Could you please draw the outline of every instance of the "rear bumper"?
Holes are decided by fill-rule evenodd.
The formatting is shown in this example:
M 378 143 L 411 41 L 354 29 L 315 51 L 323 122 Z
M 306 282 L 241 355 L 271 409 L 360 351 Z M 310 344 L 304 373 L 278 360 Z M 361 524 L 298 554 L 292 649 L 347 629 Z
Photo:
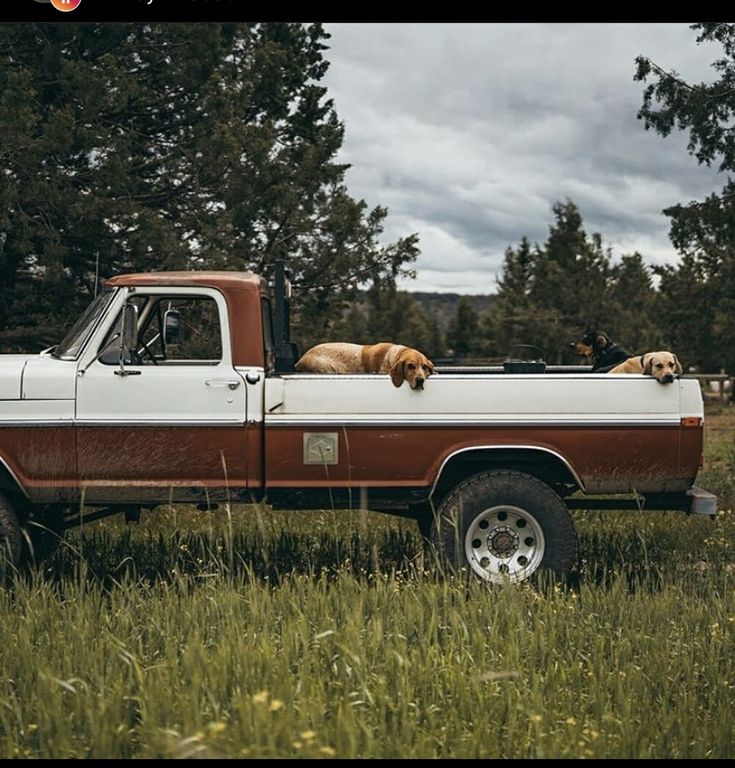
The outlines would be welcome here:
M 714 516 L 716 514 L 717 502 L 717 497 L 713 494 L 696 486 L 694 486 L 687 491 L 686 495 L 691 498 L 691 505 L 689 509 L 689 514 L 697 514 Z

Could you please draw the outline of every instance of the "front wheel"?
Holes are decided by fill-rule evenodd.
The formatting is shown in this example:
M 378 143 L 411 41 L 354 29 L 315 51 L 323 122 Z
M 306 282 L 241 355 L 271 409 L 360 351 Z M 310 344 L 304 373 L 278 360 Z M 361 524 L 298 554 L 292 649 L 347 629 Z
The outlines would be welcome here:
M 22 545 L 22 535 L 20 523 L 15 510 L 6 496 L 0 493 L 0 580 L 9 568 L 16 568 L 20 559 Z
M 44 507 L 35 507 L 28 518 L 24 521 L 22 530 L 23 546 L 21 557 L 21 564 L 33 564 L 38 565 L 47 560 L 54 554 L 64 537 L 64 509 L 50 506 Z
M 543 571 L 548 571 L 557 576 L 565 576 L 576 564 L 577 552 L 576 534 L 568 510 L 557 493 L 537 478 L 521 472 L 492 470 L 475 475 L 458 484 L 443 500 L 436 511 L 431 530 L 431 538 L 442 560 L 455 569 L 469 568 L 474 575 L 490 583 L 523 582 Z

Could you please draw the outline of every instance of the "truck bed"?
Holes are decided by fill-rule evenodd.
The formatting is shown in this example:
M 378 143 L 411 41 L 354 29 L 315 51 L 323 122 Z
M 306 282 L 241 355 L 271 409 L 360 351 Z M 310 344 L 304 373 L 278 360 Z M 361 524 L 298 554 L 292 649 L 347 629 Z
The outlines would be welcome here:
M 676 492 L 689 488 L 697 474 L 702 445 L 702 398 L 698 381 L 681 379 L 664 386 L 649 377 L 562 371 L 539 374 L 508 374 L 498 371 L 479 371 L 473 367 L 470 372 L 444 369 L 427 381 L 424 391 L 393 387 L 387 375 L 292 374 L 267 378 L 264 398 L 266 453 L 270 483 L 298 485 L 326 483 L 325 466 L 305 464 L 305 442 L 313 435 L 329 434 L 338 460 L 328 466 L 328 482 L 372 485 L 387 477 L 397 486 L 431 486 L 444 463 L 463 450 L 524 449 L 558 456 L 585 493 Z

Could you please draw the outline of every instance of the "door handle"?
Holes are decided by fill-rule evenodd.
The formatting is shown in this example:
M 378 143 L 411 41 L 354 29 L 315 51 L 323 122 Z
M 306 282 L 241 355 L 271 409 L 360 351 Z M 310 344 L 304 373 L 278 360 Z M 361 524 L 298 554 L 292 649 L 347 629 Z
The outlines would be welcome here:
M 231 390 L 234 390 L 238 388 L 240 384 L 240 380 L 209 379 L 205 380 L 205 385 L 213 388 L 218 387 L 227 387 Z

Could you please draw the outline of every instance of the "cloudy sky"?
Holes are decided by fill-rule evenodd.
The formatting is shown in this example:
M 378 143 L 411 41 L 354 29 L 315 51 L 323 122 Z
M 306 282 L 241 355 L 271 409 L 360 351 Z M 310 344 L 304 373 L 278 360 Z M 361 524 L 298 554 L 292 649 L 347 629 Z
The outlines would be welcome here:
M 418 279 L 401 284 L 408 290 L 494 293 L 505 249 L 525 236 L 541 244 L 547 237 L 553 202 L 569 198 L 579 205 L 587 232 L 599 232 L 615 258 L 638 249 L 649 263 L 671 262 L 678 258 L 668 239 L 668 220 L 660 211 L 668 205 L 701 198 L 722 187 L 725 180 L 687 154 L 684 133 L 661 138 L 636 118 L 644 86 L 633 81 L 635 56 L 642 53 L 691 82 L 712 79 L 711 63 L 721 52 L 719 45 L 695 43 L 695 32 L 685 24 L 408 24 L 353 24 L 325 24 L 332 37 L 326 55 L 331 65 L 325 82 L 347 129 L 340 160 L 353 164 L 346 177 L 352 196 L 389 207 L 385 241 L 418 231 L 423 251 L 416 264 Z

